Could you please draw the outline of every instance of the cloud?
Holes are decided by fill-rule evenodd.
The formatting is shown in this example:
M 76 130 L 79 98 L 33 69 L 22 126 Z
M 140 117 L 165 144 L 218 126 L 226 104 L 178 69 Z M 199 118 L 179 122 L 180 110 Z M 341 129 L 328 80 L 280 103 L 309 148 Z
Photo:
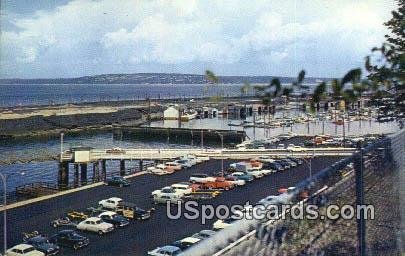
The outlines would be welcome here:
M 148 71 L 152 72 L 186 68 L 183 72 L 203 71 L 207 66 L 212 66 L 224 73 L 246 73 L 256 74 L 259 65 L 260 71 L 278 75 L 292 75 L 302 68 L 312 71 L 314 75 L 332 76 L 359 63 L 370 48 L 381 43 L 386 31 L 382 24 L 389 16 L 390 11 L 395 6 L 382 0 L 354 1 L 349 0 L 329 3 L 320 0 L 306 1 L 267 1 L 263 0 L 249 1 L 180 0 L 176 1 L 156 0 L 122 0 L 118 3 L 114 0 L 75 0 L 48 11 L 38 11 L 27 17 L 9 14 L 1 17 L 12 17 L 11 23 L 16 27 L 2 33 L 0 49 L 2 67 L 0 77 L 21 76 L 25 77 L 72 76 L 102 73 L 108 71 L 110 73 Z

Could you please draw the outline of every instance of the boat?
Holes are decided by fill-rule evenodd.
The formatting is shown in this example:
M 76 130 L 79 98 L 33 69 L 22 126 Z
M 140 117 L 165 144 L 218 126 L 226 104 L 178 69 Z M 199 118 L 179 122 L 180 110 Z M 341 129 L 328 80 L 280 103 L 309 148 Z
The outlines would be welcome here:
M 198 114 L 196 111 L 191 111 L 193 112 L 186 112 L 182 114 L 180 118 L 181 118 L 181 121 L 188 121 L 196 118 Z

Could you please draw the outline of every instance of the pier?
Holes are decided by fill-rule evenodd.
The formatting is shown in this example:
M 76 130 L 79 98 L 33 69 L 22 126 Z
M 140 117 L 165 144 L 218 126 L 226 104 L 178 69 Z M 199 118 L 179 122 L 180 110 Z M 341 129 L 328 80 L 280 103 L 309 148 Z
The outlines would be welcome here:
M 144 170 L 146 166 L 143 161 L 168 161 L 188 155 L 205 156 L 214 159 L 249 159 L 261 156 L 281 157 L 286 156 L 307 157 L 311 158 L 321 156 L 349 156 L 355 152 L 356 148 L 304 148 L 299 152 L 295 152 L 285 149 L 246 149 L 242 150 L 236 149 L 200 149 L 196 148 L 182 149 L 123 149 L 119 148 L 107 149 L 100 149 L 85 147 L 75 148 L 65 151 L 60 155 L 60 159 L 58 177 L 58 184 L 60 188 L 66 187 L 69 183 L 69 177 L 70 165 L 73 165 L 75 182 L 79 183 L 79 175 L 80 177 L 80 185 L 87 184 L 87 175 L 88 165 L 92 165 L 93 176 L 93 181 L 102 181 L 106 179 L 107 174 L 106 161 L 120 161 L 120 166 L 119 175 L 123 176 L 127 174 L 125 166 L 126 161 L 138 161 L 139 170 Z

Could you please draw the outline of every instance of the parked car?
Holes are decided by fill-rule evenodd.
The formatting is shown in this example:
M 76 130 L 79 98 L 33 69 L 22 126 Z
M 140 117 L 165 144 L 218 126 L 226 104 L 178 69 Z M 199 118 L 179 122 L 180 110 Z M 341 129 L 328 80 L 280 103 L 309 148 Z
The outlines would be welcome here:
M 155 204 L 163 203 L 164 204 L 168 202 L 168 201 L 173 204 L 175 204 L 183 200 L 178 195 L 174 194 L 168 195 L 170 194 L 163 194 L 161 195 L 155 195 L 153 199 Z
M 19 244 L 11 248 L 6 251 L 6 256 L 44 256 L 46 255 L 42 252 L 38 250 L 36 250 L 34 246 L 27 244 Z
M 148 219 L 151 217 L 151 213 L 155 211 L 155 209 L 151 208 L 148 210 L 143 209 L 132 203 L 125 202 L 121 202 L 117 207 L 116 212 L 117 213 L 129 219 L 144 220 Z
M 174 172 L 174 170 L 170 168 L 168 168 L 163 164 L 159 164 L 156 166 L 152 166 L 147 168 L 147 172 L 152 173 L 150 174 L 160 175 L 173 174 Z
M 278 144 L 277 147 L 277 149 L 285 149 L 285 145 L 283 144 Z
M 216 234 L 216 231 L 210 230 L 202 230 L 197 233 L 196 233 L 191 236 L 199 239 L 202 240 L 209 238 L 215 234 Z
M 119 203 L 123 202 L 124 201 L 120 198 L 116 197 L 110 197 L 112 198 L 105 199 L 98 202 L 99 205 L 106 209 L 115 210 Z
M 291 168 L 290 164 L 287 162 L 281 159 L 277 159 L 279 160 L 276 160 L 276 164 L 277 163 L 283 166 L 284 170 L 286 170 L 290 168 Z
M 271 162 L 273 163 L 264 163 L 263 168 L 270 169 L 277 171 L 281 171 L 284 170 L 284 166 L 279 163 L 275 162 Z
M 211 159 L 207 156 L 198 156 L 196 157 L 197 159 L 197 163 L 202 162 L 208 161 Z
M 301 158 L 289 157 L 287 158 L 295 162 L 299 165 L 303 164 L 303 160 Z
M 254 180 L 254 176 L 253 176 L 250 174 L 243 172 L 233 172 L 233 173 L 228 176 L 231 176 L 236 177 L 241 180 L 243 180 L 247 182 L 250 182 Z
M 196 244 L 201 241 L 201 239 L 193 237 L 187 237 L 185 238 L 177 241 L 172 244 L 172 246 L 175 246 L 179 248 L 183 251 L 188 249 L 190 247 Z
M 207 174 L 192 174 L 189 179 L 190 182 L 194 183 L 198 183 L 213 182 L 215 181 L 215 177 L 208 176 Z
M 107 179 L 107 185 L 113 186 L 117 186 L 122 187 L 130 186 L 130 182 L 124 178 L 120 176 L 114 176 L 112 177 Z
M 87 246 L 90 242 L 89 239 L 83 236 L 78 234 L 76 231 L 72 230 L 63 230 L 61 231 L 60 231 L 56 234 L 50 237 L 49 241 L 56 244 L 60 246 L 72 247 L 76 250 L 83 247 Z
M 247 173 L 251 175 L 255 178 L 257 179 L 263 177 L 264 175 L 263 171 L 262 173 L 260 169 L 255 169 L 251 168 L 253 169 L 247 169 L 246 172 Z
M 286 158 L 282 159 L 287 162 L 287 164 L 288 162 L 291 167 L 296 167 L 297 165 L 297 163 L 296 162 L 291 160 L 292 159 Z
M 303 148 L 303 147 L 291 144 L 287 147 L 287 151 L 288 150 L 292 152 L 301 152 L 305 150 L 305 148 Z
M 182 160 L 187 160 L 191 165 L 192 166 L 197 165 L 195 164 L 200 163 L 203 161 L 198 159 L 197 158 L 197 157 L 193 155 L 186 155 L 188 156 L 184 156 L 179 159 Z
M 47 256 L 55 255 L 59 253 L 60 247 L 55 244 L 51 243 L 50 242 L 47 237 L 46 237 L 39 235 L 40 236 L 33 237 L 24 242 L 26 243 L 33 246 L 37 250 L 44 253 Z
M 191 194 L 193 191 L 193 190 L 190 183 L 190 185 L 186 184 L 178 183 L 174 183 L 176 184 L 172 184 L 171 187 L 172 188 L 176 191 L 176 193 L 182 196 Z
M 259 200 L 257 204 L 262 205 L 266 205 L 270 203 L 271 202 L 276 202 L 274 203 L 278 202 L 277 199 L 279 197 L 272 195 L 270 196 L 268 196 L 260 200 Z
M 274 159 L 273 159 L 269 156 L 260 156 L 256 159 L 259 161 L 265 163 L 271 163 L 275 161 Z
M 242 186 L 246 184 L 246 181 L 235 176 L 227 175 L 229 176 L 225 176 L 225 180 L 229 182 L 235 186 Z
M 173 188 L 169 186 L 168 186 L 166 187 L 165 187 L 161 189 L 155 190 L 152 192 L 151 191 L 151 196 L 154 197 L 160 195 L 176 195 L 180 196 L 181 194 L 182 193 L 177 193 L 177 191 Z
M 181 170 L 183 168 L 181 164 L 174 162 L 166 162 L 165 164 L 166 168 L 173 169 L 171 170 L 177 171 Z
M 175 246 L 170 245 L 166 245 L 168 246 L 159 247 L 151 251 L 147 251 L 149 252 L 147 254 L 151 256 L 173 256 L 178 255 L 182 252 L 181 249 Z
M 220 219 L 215 222 L 214 222 L 213 226 L 213 230 L 216 231 L 226 228 L 230 226 L 236 221 L 238 220 L 238 219 L 231 216 L 225 219 Z
M 54 228 L 61 226 L 76 226 L 76 224 L 75 223 L 71 221 L 69 217 L 63 217 L 56 219 L 51 222 L 51 226 L 56 227 Z
M 78 229 L 84 231 L 89 231 L 97 233 L 101 235 L 111 232 L 114 230 L 114 225 L 104 222 L 101 218 L 95 217 L 91 217 L 79 223 L 76 227 Z
M 173 162 L 180 164 L 182 167 L 183 168 L 188 168 L 193 166 L 191 162 L 187 159 L 179 159 L 181 160 L 177 160 Z
M 228 190 L 234 187 L 233 183 L 226 181 L 226 179 L 222 177 L 216 177 L 214 181 L 204 182 L 206 183 L 201 183 L 200 185 L 202 189 L 221 189 Z
M 129 223 L 128 219 L 120 215 L 115 212 L 111 211 L 107 211 L 98 215 L 99 218 L 103 221 L 111 224 L 115 226 L 113 227 L 124 227 L 128 225 Z

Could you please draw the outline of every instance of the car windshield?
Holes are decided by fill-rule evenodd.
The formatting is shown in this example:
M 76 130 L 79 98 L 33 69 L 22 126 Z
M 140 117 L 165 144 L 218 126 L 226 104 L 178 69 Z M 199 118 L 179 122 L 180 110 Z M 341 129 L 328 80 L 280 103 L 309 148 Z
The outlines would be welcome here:
M 33 247 L 28 247 L 30 248 L 25 248 L 27 249 L 23 250 L 23 254 L 25 254 L 33 251 L 36 249 Z
M 103 222 L 101 220 L 97 220 L 93 222 L 96 224 L 97 226 L 97 224 L 101 224 Z
M 166 188 L 168 189 L 162 189 L 162 192 L 165 193 L 173 193 L 174 192 L 173 189 L 172 189 Z

